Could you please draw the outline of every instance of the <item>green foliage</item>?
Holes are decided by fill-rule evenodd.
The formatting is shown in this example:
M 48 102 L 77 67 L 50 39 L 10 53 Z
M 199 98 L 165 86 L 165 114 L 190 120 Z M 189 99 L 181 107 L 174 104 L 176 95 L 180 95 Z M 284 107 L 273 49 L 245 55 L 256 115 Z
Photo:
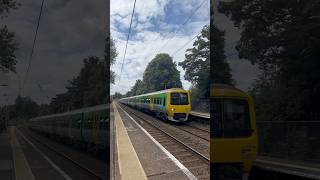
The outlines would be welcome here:
M 192 110 L 206 113 L 210 112 L 210 105 L 209 98 L 204 98 L 203 95 L 204 93 L 199 88 L 195 87 L 191 87 L 190 91 L 191 105 Z
M 211 76 L 210 75 L 211 83 L 216 83 L 233 85 L 234 84 L 234 80 L 232 79 L 231 70 L 228 63 L 226 61 L 225 53 L 224 49 L 225 45 L 224 32 L 220 30 L 215 26 L 211 24 L 210 29 L 211 35 L 210 42 L 212 54 L 211 53 L 210 65 L 212 69 Z
M 320 75 L 319 71 L 320 67 L 319 55 L 320 39 L 320 1 L 316 0 L 293 1 L 279 0 L 254 0 L 250 1 L 242 0 L 235 0 L 228 2 L 221 2 L 219 5 L 219 11 L 226 14 L 234 22 L 235 26 L 241 28 L 241 37 L 236 47 L 239 53 L 240 58 L 248 59 L 251 63 L 257 65 L 261 71 L 261 73 L 257 80 L 252 86 L 250 91 L 255 100 L 258 124 L 261 121 L 294 121 L 301 120 L 305 121 L 314 120 L 319 120 L 320 113 L 318 104 L 320 100 Z M 268 126 L 260 126 L 260 131 L 266 130 L 266 133 L 262 136 L 261 142 L 270 143 L 270 145 L 262 146 L 273 152 L 279 151 L 283 154 L 288 154 L 294 157 L 301 156 L 301 152 L 311 153 L 308 147 L 313 147 L 311 151 L 320 152 L 320 146 L 315 146 L 310 142 L 300 146 L 306 149 L 299 149 L 300 154 L 290 149 L 296 149 L 293 141 L 302 141 L 306 139 L 297 139 L 306 137 L 312 134 L 319 139 L 319 134 L 310 127 L 300 128 L 297 127 L 290 129 L 291 124 L 284 124 L 280 127 L 276 127 L 275 123 Z M 282 137 L 282 132 L 286 132 L 286 137 Z M 280 149 L 284 143 L 285 148 Z M 294 138 L 290 140 L 289 136 Z
M 50 107 L 52 112 L 63 112 L 69 110 L 76 109 L 84 107 L 92 106 L 106 103 L 107 97 L 107 91 L 108 93 L 107 84 L 106 73 L 107 71 L 103 60 L 95 56 L 90 56 L 84 59 L 84 66 L 81 70 L 79 75 L 71 80 L 66 88 L 68 89 L 66 93 L 55 95 L 57 96 L 51 100 Z
M 124 96 L 120 93 L 118 92 L 115 92 L 114 96 L 113 94 L 113 99 L 120 99 Z
M 143 81 L 139 79 L 137 80 L 136 81 L 134 85 L 128 93 L 129 96 L 131 96 L 143 94 L 147 92 L 145 88 L 145 85 Z
M 207 27 L 206 25 L 202 30 L 200 35 L 197 38 L 193 44 L 193 48 L 187 49 L 186 52 L 185 56 L 185 60 L 179 63 L 180 66 L 186 71 L 185 75 L 185 79 L 191 82 L 195 87 L 199 89 L 199 91 L 203 94 L 199 97 L 209 97 L 210 93 L 210 59 L 209 61 L 210 55 L 209 57 L 210 51 L 210 43 L 209 39 L 210 34 L 208 25 Z
M 19 3 L 18 3 L 14 0 L 1 0 L 0 3 L 0 18 L 6 17 L 12 9 L 16 9 L 19 5 Z
M 172 58 L 167 54 L 163 53 L 159 54 L 158 53 L 154 59 L 148 64 L 144 72 L 143 79 L 143 80 L 138 79 L 135 83 L 131 90 L 127 92 L 125 96 L 127 97 L 157 91 L 172 88 L 182 88 L 182 84 L 180 78 L 180 73 L 177 69 L 177 65 L 173 62 Z
M 254 93 L 259 106 L 264 106 L 273 107 L 274 110 L 269 110 L 273 119 L 302 120 L 315 119 L 320 116 L 317 104 L 320 99 L 320 73 L 319 75 L 320 62 L 318 58 L 320 54 L 319 50 L 320 44 L 320 17 L 320 1 L 315 0 L 297 1 L 273 0 L 269 1 L 257 0 L 252 1 L 237 0 L 230 2 L 220 2 L 219 10 L 229 16 L 234 21 L 235 25 L 242 28 L 241 38 L 236 47 L 239 52 L 239 56 L 248 60 L 253 64 L 257 64 L 262 72 L 257 82 L 253 87 Z M 263 100 L 266 96 L 270 95 L 272 90 L 273 100 Z M 269 109 L 261 107 L 262 110 Z
M 15 54 L 14 54 L 17 49 L 18 45 L 14 37 L 14 33 L 8 31 L 7 25 L 6 27 L 5 25 L 0 28 L 0 71 L 7 72 L 12 71 L 10 72 L 15 72 L 15 68 L 16 64 L 17 63 Z M 0 5 L 0 19 L 6 17 L 12 9 L 16 9 L 19 4 L 16 1 L 12 0 L 1 0 Z
M 202 30 L 201 35 L 199 35 L 193 45 L 193 48 L 187 49 L 185 56 L 185 60 L 179 64 L 185 71 L 186 69 L 185 79 L 189 81 L 193 84 L 193 90 L 199 89 L 195 91 L 201 93 L 196 95 L 198 99 L 199 98 L 208 98 L 210 95 L 210 83 L 218 83 L 233 84 L 232 76 L 231 76 L 229 64 L 225 61 L 224 48 L 224 32 L 221 31 L 212 24 L 211 29 L 206 25 Z M 210 44 L 212 49 L 212 54 L 210 59 Z M 212 67 L 212 73 L 210 73 L 210 67 Z M 209 29 L 211 32 L 211 38 L 210 35 Z
M 14 33 L 8 31 L 7 26 L 4 26 L 4 27 L 0 29 L 0 71 L 6 72 L 9 71 L 15 72 L 15 67 L 16 63 L 17 63 L 15 54 L 14 54 L 17 49 L 18 44 L 15 41 L 14 37 Z
M 113 39 L 106 39 L 105 52 L 105 60 L 107 64 L 109 60 L 110 65 L 113 65 L 115 62 L 116 58 L 118 54 L 114 43 Z M 114 72 L 110 70 L 110 83 L 112 83 L 112 85 L 115 81 L 115 74 Z
M 167 54 L 163 53 L 159 54 L 157 54 L 155 58 L 148 64 L 146 69 L 145 70 L 143 76 L 143 80 L 141 84 L 139 80 L 135 84 L 139 83 L 139 85 L 143 84 L 145 91 L 143 92 L 150 92 L 162 90 L 172 88 L 181 88 L 182 84 L 180 80 L 180 73 L 177 69 L 177 65 L 173 62 L 172 58 Z M 134 87 L 140 92 L 141 88 L 138 88 Z
M 15 101 L 15 112 L 16 117 L 26 119 L 30 119 L 28 118 L 34 117 L 38 115 L 38 109 L 39 107 L 37 103 L 33 101 L 30 97 L 24 97 L 18 96 Z

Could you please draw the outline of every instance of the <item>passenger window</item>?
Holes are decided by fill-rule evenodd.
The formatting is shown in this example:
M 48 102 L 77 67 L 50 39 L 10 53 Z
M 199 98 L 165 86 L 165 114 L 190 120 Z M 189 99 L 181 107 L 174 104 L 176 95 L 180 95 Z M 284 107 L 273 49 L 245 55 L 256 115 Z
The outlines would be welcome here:
M 163 106 L 166 106 L 166 97 L 164 97 L 163 102 Z

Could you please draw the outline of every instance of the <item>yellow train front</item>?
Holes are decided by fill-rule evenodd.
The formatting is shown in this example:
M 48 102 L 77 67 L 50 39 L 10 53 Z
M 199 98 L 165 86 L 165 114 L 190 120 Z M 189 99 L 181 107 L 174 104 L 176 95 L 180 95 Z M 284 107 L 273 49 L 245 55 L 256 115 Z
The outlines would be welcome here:
M 189 116 L 191 107 L 190 98 L 189 92 L 185 90 L 178 88 L 171 88 L 173 89 L 168 89 L 160 91 L 139 95 L 120 99 L 119 102 L 130 106 L 137 109 L 154 113 L 159 117 L 163 119 L 176 122 L 187 121 Z
M 257 153 L 257 133 L 255 112 L 252 98 L 242 91 L 231 86 L 220 84 L 213 84 L 211 87 L 210 99 L 211 107 L 211 116 L 212 120 L 211 125 L 210 142 L 211 170 L 214 179 L 247 179 Z

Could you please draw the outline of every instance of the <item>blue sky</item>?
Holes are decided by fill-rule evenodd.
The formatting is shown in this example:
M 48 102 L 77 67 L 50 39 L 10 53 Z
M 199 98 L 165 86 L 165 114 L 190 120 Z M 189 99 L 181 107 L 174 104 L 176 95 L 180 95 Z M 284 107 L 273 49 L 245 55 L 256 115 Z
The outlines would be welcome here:
M 137 0 L 136 5 L 135 14 L 133 20 L 132 28 L 123 70 L 120 81 L 119 80 L 120 71 L 124 53 L 126 40 L 130 22 L 134 0 L 111 0 L 111 15 L 110 17 L 111 35 L 115 42 L 118 53 L 115 65 L 111 67 L 116 74 L 116 83 L 111 86 L 111 93 L 118 92 L 124 93 L 130 90 L 137 79 L 142 79 L 143 73 L 147 65 L 157 53 L 166 53 L 171 54 L 182 46 L 200 32 L 203 26 L 209 24 L 209 0 L 200 1 L 196 0 Z M 192 41 L 186 46 L 173 56 L 173 60 L 178 63 L 184 60 L 185 49 L 192 47 Z M 184 71 L 178 66 L 182 83 L 184 88 L 187 89 L 192 85 L 184 79 Z M 181 26 L 201 4 L 202 5 L 185 25 Z

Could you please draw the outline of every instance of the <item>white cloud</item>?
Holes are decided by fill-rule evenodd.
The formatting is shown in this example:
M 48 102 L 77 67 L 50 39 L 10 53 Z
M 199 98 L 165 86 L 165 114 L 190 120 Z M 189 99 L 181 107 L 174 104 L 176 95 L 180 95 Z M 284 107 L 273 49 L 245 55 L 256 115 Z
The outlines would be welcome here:
M 199 15 L 195 16 L 195 20 L 190 21 L 187 25 L 175 32 L 173 30 L 180 26 L 180 24 L 170 24 L 164 21 L 163 18 L 166 12 L 165 8 L 169 1 L 155 1 L 157 0 L 143 1 L 148 3 L 142 4 L 137 1 L 135 14 L 137 13 L 134 20 L 133 27 L 136 32 L 133 37 L 130 38 L 120 82 L 119 81 L 125 46 L 126 41 L 127 31 L 123 31 L 123 27 L 129 28 L 131 13 L 133 5 L 133 1 L 115 1 L 111 0 L 111 37 L 115 40 L 118 56 L 115 65 L 112 66 L 113 71 L 117 73 L 116 83 L 111 86 L 111 94 L 118 92 L 124 93 L 130 90 L 137 79 L 142 79 L 144 71 L 147 65 L 157 53 L 167 53 L 171 55 L 173 53 L 197 34 L 198 34 L 204 25 L 208 24 L 209 18 L 208 13 L 208 7 L 209 1 L 202 6 L 199 10 Z M 185 21 L 195 7 L 199 6 L 200 2 L 194 0 L 190 1 L 183 1 L 183 3 L 172 3 L 177 7 L 170 7 L 173 9 L 180 9 L 176 11 L 186 14 L 185 19 L 181 19 L 181 23 Z M 183 61 L 184 59 L 185 50 L 192 47 L 193 42 L 190 43 L 173 56 L 173 60 L 177 63 Z M 178 69 L 181 73 L 180 75 L 183 86 L 186 89 L 190 88 L 191 84 L 183 78 L 185 73 L 179 65 Z M 152 17 L 156 18 L 157 24 L 156 31 L 148 29 L 151 27 L 154 28 L 155 24 L 150 21 Z M 204 11 L 207 16 L 204 16 Z

